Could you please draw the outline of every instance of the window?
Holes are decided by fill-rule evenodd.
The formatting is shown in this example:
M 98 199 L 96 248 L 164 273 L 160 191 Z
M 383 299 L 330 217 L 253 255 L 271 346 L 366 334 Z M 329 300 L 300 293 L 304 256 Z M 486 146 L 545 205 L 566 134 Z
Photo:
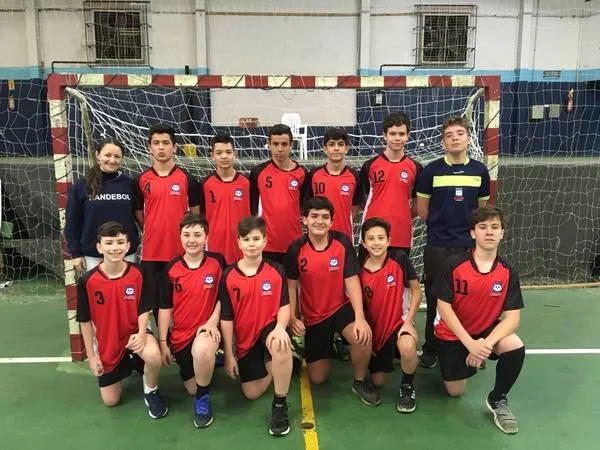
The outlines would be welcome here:
M 417 47 L 416 51 L 417 65 L 474 67 L 474 49 L 476 14 L 476 6 L 432 5 L 415 5 L 418 21 L 417 32 Z
M 88 47 L 88 62 L 93 63 L 127 65 L 149 65 L 147 10 L 147 2 L 120 2 L 84 1 L 84 10 L 86 17 L 86 39 Z

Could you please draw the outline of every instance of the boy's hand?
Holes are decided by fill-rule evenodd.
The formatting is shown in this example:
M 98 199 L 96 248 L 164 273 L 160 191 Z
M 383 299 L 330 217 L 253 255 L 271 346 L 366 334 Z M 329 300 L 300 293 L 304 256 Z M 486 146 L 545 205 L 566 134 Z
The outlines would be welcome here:
M 305 333 L 305 326 L 302 320 L 299 319 L 295 317 L 291 317 L 290 320 L 289 325 L 288 325 L 293 335 L 298 336 L 303 336 Z
M 287 354 L 291 348 L 291 343 L 290 338 L 286 330 L 278 326 L 276 326 L 274 330 L 270 333 L 268 338 L 269 340 L 269 349 L 282 351 Z
M 372 335 L 372 331 L 365 319 L 359 319 L 354 321 L 354 333 L 355 337 L 359 344 L 367 346 L 371 343 Z
M 221 335 L 219 330 L 217 326 L 213 325 L 207 323 L 199 327 L 196 333 L 196 336 L 201 335 L 199 334 L 206 333 L 215 343 L 219 344 L 219 343 L 221 339 Z
M 99 357 L 95 354 L 92 354 L 88 356 L 88 361 L 92 374 L 97 377 L 103 375 L 104 371 L 104 369 L 101 361 Z
M 172 364 L 173 358 L 171 350 L 166 341 L 162 340 L 159 344 L 163 366 L 168 367 Z
M 234 356 L 232 355 L 227 355 L 226 353 L 224 364 L 224 368 L 227 375 L 232 378 L 235 379 L 239 376 L 239 372 L 237 362 Z
M 130 350 L 135 353 L 140 353 L 144 349 L 146 338 L 146 329 L 137 333 L 131 335 L 127 344 L 126 348 Z

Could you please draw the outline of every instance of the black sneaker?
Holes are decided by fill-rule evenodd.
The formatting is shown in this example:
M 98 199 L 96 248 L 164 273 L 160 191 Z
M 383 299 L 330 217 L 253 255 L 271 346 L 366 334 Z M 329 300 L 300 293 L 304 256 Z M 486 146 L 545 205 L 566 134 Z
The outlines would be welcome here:
M 369 406 L 374 407 L 380 405 L 381 401 L 379 393 L 373 384 L 369 377 L 360 382 L 354 381 L 352 387 L 352 392 L 358 395 L 363 403 Z
M 491 392 L 486 399 L 486 405 L 493 414 L 494 418 L 494 422 L 499 429 L 505 433 L 510 434 L 514 434 L 518 432 L 518 423 L 516 418 L 508 405 L 508 401 L 506 397 L 504 397 L 500 400 L 494 401 L 490 399 Z
M 343 361 L 350 361 L 350 353 L 342 338 L 338 337 L 335 337 L 333 342 L 334 352 L 338 360 Z
M 413 385 L 407 384 L 401 384 L 399 391 L 399 395 L 396 406 L 396 410 L 401 413 L 412 413 L 416 408 L 416 393 Z
M 283 436 L 289 433 L 290 429 L 289 421 L 288 416 L 288 408 L 286 403 L 279 405 L 272 403 L 272 411 L 269 432 L 270 435 L 275 436 Z
M 419 360 L 420 366 L 421 366 L 425 368 L 434 368 L 437 364 L 437 356 L 434 352 L 424 351 L 423 352 Z
M 193 423 L 196 428 L 205 428 L 212 424 L 214 420 L 209 394 L 206 394 L 197 400 L 197 397 L 194 401 L 194 419 Z
M 148 408 L 148 413 L 151 418 L 156 419 L 163 417 L 167 414 L 168 410 L 166 403 L 159 390 L 155 388 L 155 390 L 149 393 L 144 395 L 144 399 L 145 403 Z

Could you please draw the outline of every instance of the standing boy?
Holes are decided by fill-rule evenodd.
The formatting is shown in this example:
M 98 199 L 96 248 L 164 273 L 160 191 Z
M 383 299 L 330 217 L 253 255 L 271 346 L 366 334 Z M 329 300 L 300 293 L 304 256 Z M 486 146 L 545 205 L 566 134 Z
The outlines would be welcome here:
M 272 159 L 253 168 L 250 175 L 251 197 L 251 208 L 252 214 L 263 217 L 266 223 L 266 246 L 263 254 L 265 258 L 283 264 L 285 253 L 290 243 L 302 235 L 300 216 L 301 203 L 310 187 L 308 171 L 290 158 L 293 142 L 293 135 L 288 125 L 278 124 L 269 129 L 268 144 Z
M 250 186 L 249 179 L 243 174 L 234 169 L 234 164 L 236 157 L 233 138 L 227 134 L 216 134 L 211 141 L 211 155 L 216 165 L 215 171 L 201 182 L 200 210 L 205 215 L 211 230 L 210 238 L 207 242 L 207 249 L 222 254 L 229 265 L 233 263 L 242 257 L 238 244 L 236 228 L 240 220 L 250 214 Z
M 486 166 L 478 161 L 468 158 L 467 152 L 470 141 L 469 133 L 470 127 L 467 117 L 454 116 L 445 121 L 442 128 L 442 138 L 446 153 L 444 157 L 432 162 L 425 167 L 417 185 L 417 206 L 418 214 L 427 224 L 427 243 L 423 254 L 425 291 L 427 306 L 425 336 L 420 363 L 422 367 L 431 368 L 435 366 L 437 359 L 433 342 L 433 324 L 436 313 L 437 298 L 431 291 L 432 286 L 444 266 L 446 258 L 453 254 L 463 254 L 465 250 L 473 246 L 473 240 L 469 232 L 469 219 L 471 212 L 479 206 L 484 206 L 490 197 L 490 179 Z
M 360 172 L 360 184 L 365 203 L 363 217 L 363 222 L 372 217 L 381 217 L 391 225 L 390 246 L 388 250 L 392 253 L 402 250 L 408 257 L 412 244 L 412 219 L 414 215 L 413 203 L 415 183 L 422 169 L 421 165 L 408 156 L 405 151 L 405 146 L 409 138 L 410 128 L 410 119 L 405 113 L 390 113 L 383 121 L 383 133 L 386 145 L 384 151 L 364 164 Z M 359 250 L 360 260 L 364 260 L 366 251 L 361 246 Z
M 137 177 L 134 186 L 134 204 L 136 220 L 143 229 L 143 235 L 141 261 L 148 285 L 148 295 L 152 296 L 151 302 L 157 305 L 165 282 L 165 268 L 168 261 L 183 252 L 179 235 L 179 224 L 183 216 L 188 210 L 195 214 L 199 214 L 199 189 L 197 183 L 189 173 L 175 164 L 173 157 L 176 149 L 175 132 L 172 127 L 162 124 L 156 124 L 150 127 L 148 134 L 149 150 L 153 159 L 152 166 Z

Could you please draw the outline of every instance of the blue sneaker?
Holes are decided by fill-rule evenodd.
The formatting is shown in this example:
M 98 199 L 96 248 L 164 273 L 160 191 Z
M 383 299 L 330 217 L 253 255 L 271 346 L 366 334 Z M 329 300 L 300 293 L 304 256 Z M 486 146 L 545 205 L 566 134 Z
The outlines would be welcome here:
M 211 405 L 210 398 L 208 393 L 200 398 L 194 400 L 194 426 L 197 428 L 205 428 L 212 424 L 214 418 Z
M 150 417 L 154 419 L 158 419 L 163 417 L 168 413 L 168 408 L 163 397 L 158 389 L 156 389 L 150 393 L 144 395 L 144 399 L 145 403 L 148 408 L 148 413 Z

